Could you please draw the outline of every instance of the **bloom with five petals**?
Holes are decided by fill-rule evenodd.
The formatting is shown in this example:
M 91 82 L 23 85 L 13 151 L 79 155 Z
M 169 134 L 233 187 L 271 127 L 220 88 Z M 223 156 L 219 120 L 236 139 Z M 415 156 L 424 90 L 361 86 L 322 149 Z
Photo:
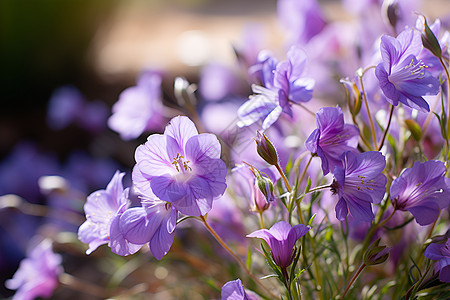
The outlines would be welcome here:
M 135 154 L 136 164 L 133 170 L 132 178 L 135 186 L 143 195 L 149 196 L 153 194 L 161 200 L 171 203 L 174 208 L 185 215 L 196 216 L 205 215 L 212 207 L 212 201 L 222 196 L 226 188 L 226 179 L 227 169 L 225 163 L 220 159 L 221 151 L 221 145 L 214 134 L 198 134 L 194 124 L 188 117 L 179 116 L 172 119 L 166 127 L 164 134 L 154 134 L 150 136 L 145 144 L 138 147 Z

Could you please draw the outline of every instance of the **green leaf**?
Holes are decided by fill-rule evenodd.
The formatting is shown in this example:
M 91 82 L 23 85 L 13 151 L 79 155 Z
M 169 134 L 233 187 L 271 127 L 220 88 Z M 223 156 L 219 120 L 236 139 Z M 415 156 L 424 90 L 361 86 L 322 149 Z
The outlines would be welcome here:
M 280 267 L 276 265 L 276 264 L 273 259 L 271 254 L 268 253 L 263 244 L 264 243 L 261 243 L 261 247 L 264 253 L 265 258 L 269 265 L 272 269 L 278 276 L 279 280 L 282 282 L 284 282 L 282 273 Z
M 292 282 L 292 278 L 293 278 L 295 273 L 295 269 L 297 265 L 300 255 L 301 251 L 301 246 L 300 248 L 295 250 L 296 252 L 297 250 L 296 255 L 291 266 L 291 270 L 289 280 L 290 278 L 290 282 Z
M 308 225 L 311 226 L 311 225 L 314 220 L 316 216 L 316 212 L 310 219 L 308 222 Z
M 308 180 L 307 185 L 305 190 L 305 194 L 306 194 L 310 191 L 311 185 L 311 178 L 312 177 L 308 176 Z
M 410 131 L 414 139 L 418 142 L 421 140 L 422 136 L 422 131 L 420 127 L 417 123 L 417 122 L 411 119 L 404 120 L 406 125 Z
M 249 244 L 248 248 L 246 260 L 246 266 L 250 271 L 251 267 L 251 261 L 252 263 L 251 254 L 251 247 Z

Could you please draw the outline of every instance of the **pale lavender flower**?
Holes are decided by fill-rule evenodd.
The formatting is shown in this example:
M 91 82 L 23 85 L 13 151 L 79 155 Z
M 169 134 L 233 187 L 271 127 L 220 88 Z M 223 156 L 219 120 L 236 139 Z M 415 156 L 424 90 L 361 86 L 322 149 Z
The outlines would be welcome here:
M 424 252 L 424 256 L 432 260 L 436 260 L 439 261 L 435 263 L 435 272 L 439 272 L 439 281 L 450 283 L 450 240 L 448 237 L 446 242 L 441 244 L 435 243 L 431 243 Z
M 141 245 L 135 245 L 124 240 L 112 240 L 111 235 L 112 226 L 117 224 L 120 216 L 129 206 L 128 197 L 129 188 L 123 190 L 122 179 L 125 173 L 116 172 L 105 190 L 101 190 L 94 192 L 88 196 L 84 209 L 87 220 L 79 227 L 78 234 L 79 240 L 89 245 L 89 249 L 85 253 L 90 254 L 101 245 L 109 243 L 113 252 L 120 255 L 126 255 L 134 253 L 140 249 Z
M 131 243 L 138 245 L 143 245 L 149 242 L 149 247 L 151 252 L 156 259 L 161 260 L 163 256 L 167 254 L 173 242 L 177 216 L 177 211 L 172 207 L 171 203 L 159 200 L 155 196 L 149 197 L 142 196 L 141 201 L 142 207 L 130 208 L 123 213 L 118 220 L 117 225 L 112 226 L 111 233 L 111 241 L 122 238 Z
M 357 154 L 347 151 L 341 156 L 342 166 L 336 166 L 334 170 L 334 180 L 331 186 L 334 194 L 338 194 L 339 200 L 335 208 L 336 214 L 336 218 L 341 221 L 345 220 L 349 212 L 355 219 L 370 222 L 374 219 L 374 215 L 372 211 L 371 203 L 379 203 L 383 199 L 386 189 L 387 178 L 382 173 L 386 164 L 385 158 L 380 152 L 372 151 Z
M 120 94 L 119 99 L 114 105 L 112 109 L 113 114 L 108 120 L 108 127 L 119 133 L 122 139 L 127 140 L 133 139 L 139 137 L 144 131 L 152 129 L 159 129 L 163 118 L 162 114 L 161 89 L 161 76 L 154 72 L 145 72 L 140 77 L 136 86 L 130 87 L 126 89 Z
M 190 119 L 181 115 L 172 119 L 166 127 L 164 134 L 156 134 L 149 136 L 147 142 L 137 148 L 135 154 L 136 164 L 133 170 L 133 182 L 141 194 L 148 195 L 152 192 L 161 200 L 172 203 L 173 207 L 185 215 L 198 216 L 206 214 L 212 208 L 212 201 L 220 197 L 226 189 L 225 179 L 227 171 L 225 163 L 220 159 L 221 151 L 221 145 L 214 134 L 198 134 L 194 124 Z
M 312 38 L 321 32 L 326 26 L 324 15 L 317 0 L 304 0 L 300 1 L 296 0 L 281 0 L 277 2 L 277 8 L 278 18 L 280 22 L 285 28 L 289 36 L 290 42 L 298 44 L 305 44 Z
M 321 158 L 323 175 L 325 175 L 334 170 L 335 166 L 342 166 L 341 155 L 346 151 L 356 152 L 356 148 L 358 141 L 359 131 L 356 126 L 344 123 L 344 116 L 340 107 L 323 107 L 316 114 L 316 119 L 317 129 L 314 130 L 305 142 L 306 147 L 311 153 L 315 153 Z
M 430 72 L 426 69 L 427 67 L 423 62 L 417 59 L 422 49 L 422 45 L 420 33 L 413 29 L 409 29 L 400 33 L 397 38 L 385 35 L 381 39 L 381 50 L 382 62 L 376 67 L 375 74 L 379 81 L 380 87 L 389 102 L 396 107 L 400 102 L 409 107 L 422 111 L 430 111 L 429 105 L 421 96 L 430 95 L 436 95 L 440 89 L 440 83 L 438 79 L 434 78 Z
M 251 292 L 247 292 L 244 288 L 242 283 L 240 279 L 235 279 L 237 280 L 230 281 L 225 284 L 224 285 L 221 290 L 221 300 L 256 300 L 260 299 L 257 295 Z
M 44 240 L 30 250 L 26 258 L 21 261 L 19 268 L 14 275 L 12 279 L 7 280 L 5 283 L 6 287 L 13 290 L 17 290 L 16 294 L 13 296 L 13 300 L 31 300 L 40 297 L 49 298 L 60 282 L 58 280 L 59 275 L 63 273 L 63 269 L 61 265 L 62 259 L 60 255 L 56 254 L 52 251 L 52 244 L 50 240 Z
M 274 58 L 266 54 L 262 56 L 262 61 L 257 67 L 253 68 L 254 72 L 258 72 L 265 87 L 253 85 L 252 89 L 255 95 L 250 96 L 249 100 L 242 105 L 238 111 L 238 115 L 239 119 L 238 126 L 242 127 L 251 125 L 256 122 L 262 121 L 262 129 L 265 130 L 278 120 L 282 112 L 287 114 L 292 117 L 292 113 L 291 102 L 297 103 L 311 101 L 315 80 L 303 76 L 306 64 L 306 54 L 298 47 L 292 46 L 287 54 L 287 60 L 279 62 Z
M 450 202 L 450 179 L 445 177 L 446 168 L 443 162 L 431 160 L 423 163 L 419 162 L 415 162 L 412 168 L 405 169 L 400 176 L 393 181 L 390 190 L 391 198 L 394 199 L 394 207 L 397 209 L 411 212 L 415 218 L 418 224 L 423 226 L 433 223 L 438 216 L 440 209 L 448 207 Z
M 296 241 L 307 233 L 312 228 L 308 225 L 299 224 L 292 227 L 290 224 L 284 221 L 280 221 L 272 226 L 269 230 L 265 229 L 261 229 L 247 235 L 247 237 L 251 237 L 260 238 L 267 242 L 271 250 L 272 256 L 276 264 L 282 268 L 287 268 L 292 263 L 294 256 L 294 247 Z

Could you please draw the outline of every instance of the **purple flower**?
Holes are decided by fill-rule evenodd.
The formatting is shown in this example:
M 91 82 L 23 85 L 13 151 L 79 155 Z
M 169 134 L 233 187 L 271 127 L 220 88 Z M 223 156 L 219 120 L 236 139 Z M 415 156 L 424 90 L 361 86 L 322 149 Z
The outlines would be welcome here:
M 129 189 L 123 189 L 122 180 L 125 173 L 116 172 L 105 190 L 101 190 L 94 192 L 88 196 L 84 209 L 87 220 L 79 227 L 78 234 L 79 241 L 89 244 L 89 249 L 85 252 L 88 254 L 92 253 L 98 246 L 111 242 L 110 246 L 113 252 L 120 255 L 126 255 L 134 253 L 140 249 L 141 245 L 135 245 L 124 240 L 112 239 L 112 228 L 117 225 L 120 215 L 128 208 L 128 195 Z
M 344 117 L 340 107 L 323 107 L 316 114 L 316 119 L 317 129 L 314 130 L 305 142 L 306 148 L 311 152 L 316 154 L 321 158 L 323 174 L 326 175 L 337 166 L 343 166 L 340 157 L 346 151 L 356 152 L 356 148 L 358 141 L 359 131 L 356 126 L 348 124 L 344 124 Z
M 446 243 L 439 244 L 435 243 L 431 243 L 424 252 L 424 256 L 432 260 L 436 260 L 438 261 L 435 265 L 435 269 L 436 273 L 439 269 L 439 281 L 450 283 L 450 239 L 447 238 Z
M 60 87 L 53 92 L 48 104 L 47 113 L 47 122 L 49 126 L 54 130 L 60 130 L 66 127 L 73 122 L 79 119 L 83 114 L 83 108 L 86 101 L 84 97 L 78 89 L 72 86 L 64 86 Z
M 376 68 L 375 74 L 379 81 L 380 87 L 389 102 L 396 107 L 400 102 L 409 107 L 422 111 L 430 111 L 429 106 L 422 96 L 429 95 L 436 95 L 440 89 L 440 83 L 438 79 L 434 78 L 430 72 L 426 70 L 427 66 L 416 57 L 421 53 L 422 45 L 420 33 L 413 29 L 409 29 L 402 32 L 395 38 L 385 35 L 381 39 L 381 54 L 383 62 L 379 64 Z
M 287 114 L 292 117 L 292 111 L 290 102 L 296 103 L 309 101 L 312 97 L 313 88 L 315 83 L 313 79 L 302 77 L 306 64 L 306 56 L 304 52 L 297 47 L 291 47 L 287 54 L 287 60 L 277 63 L 276 59 L 268 55 L 263 55 L 261 63 L 252 68 L 254 72 L 258 72 L 265 87 L 252 85 L 253 92 L 257 95 L 250 96 L 249 100 L 242 105 L 238 111 L 239 120 L 238 125 L 240 127 L 248 126 L 258 121 L 262 120 L 262 129 L 265 130 L 277 121 L 282 112 Z
M 222 288 L 221 291 L 221 300 L 256 300 L 261 299 L 255 294 L 246 292 L 244 288 L 240 279 L 235 279 L 237 280 L 227 282 Z
M 449 206 L 450 192 L 449 188 L 450 184 L 450 179 L 445 177 L 446 170 L 444 162 L 431 160 L 423 163 L 419 162 L 415 162 L 412 168 L 405 169 L 400 176 L 393 181 L 390 189 L 391 197 L 394 201 L 395 208 L 403 211 L 407 210 L 413 214 L 418 224 L 423 226 L 433 223 L 438 216 L 439 210 Z
M 160 200 L 154 197 L 142 197 L 141 200 L 142 207 L 130 208 L 123 213 L 117 223 L 117 226 L 113 226 L 111 230 L 111 240 L 120 239 L 124 239 L 129 242 L 134 244 L 141 245 L 149 243 L 150 250 L 156 259 L 161 260 L 163 256 L 167 254 L 173 242 L 174 236 L 174 231 L 176 226 L 177 212 L 170 203 Z
M 326 25 L 324 18 L 323 13 L 317 0 L 304 0 L 300 1 L 294 0 L 282 0 L 277 2 L 277 10 L 279 21 L 285 28 L 290 36 L 290 40 L 294 43 L 303 44 L 307 43 L 311 39 L 322 31 Z
M 138 137 L 145 131 L 149 129 L 159 129 L 163 118 L 161 114 L 162 107 L 161 96 L 161 76 L 153 72 L 144 72 L 138 80 L 137 85 L 126 89 L 120 94 L 119 99 L 114 105 L 112 109 L 113 114 L 108 120 L 108 126 L 113 130 L 119 133 L 122 139 L 127 140 L 133 139 Z
M 357 154 L 347 151 L 341 156 L 342 166 L 336 166 L 334 170 L 334 180 L 332 184 L 332 190 L 334 194 L 338 194 L 339 200 L 335 208 L 336 214 L 336 218 L 341 221 L 345 220 L 350 209 L 351 215 L 357 220 L 367 221 L 370 222 L 374 219 L 374 215 L 372 211 L 371 203 L 379 203 L 382 199 L 386 190 L 387 177 L 381 173 L 386 165 L 385 157 L 380 152 L 372 151 Z
M 133 170 L 133 183 L 142 194 L 149 195 L 153 192 L 159 199 L 172 203 L 173 207 L 185 215 L 198 216 L 206 214 L 212 208 L 212 201 L 220 197 L 226 189 L 225 179 L 227 171 L 225 163 L 220 159 L 221 151 L 221 145 L 214 134 L 199 134 L 192 121 L 182 115 L 172 119 L 166 127 L 164 134 L 156 134 L 149 136 L 145 144 L 138 147 L 135 154 L 136 164 Z
M 7 280 L 5 284 L 7 288 L 12 289 L 17 291 L 13 298 L 17 300 L 31 300 L 39 297 L 43 297 L 47 298 L 51 296 L 53 292 L 59 283 L 58 278 L 63 271 L 61 264 L 62 259 L 60 255 L 56 254 L 52 251 L 52 244 L 50 240 L 43 240 L 29 252 L 27 257 L 21 261 L 19 268 L 14 275 L 12 279 Z
M 271 250 L 272 256 L 276 264 L 282 268 L 287 268 L 292 263 L 294 256 L 294 250 L 295 242 L 309 231 L 312 227 L 299 224 L 291 227 L 291 225 L 284 221 L 280 221 L 272 226 L 269 230 L 265 229 L 261 229 L 247 235 L 247 237 L 251 237 L 260 238 L 267 242 Z

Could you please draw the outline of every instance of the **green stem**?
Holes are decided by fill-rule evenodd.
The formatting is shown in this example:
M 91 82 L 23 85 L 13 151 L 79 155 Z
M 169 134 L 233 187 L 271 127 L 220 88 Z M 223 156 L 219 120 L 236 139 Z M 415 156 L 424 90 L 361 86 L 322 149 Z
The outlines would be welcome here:
M 309 190 L 307 193 L 307 194 L 315 192 L 323 189 L 330 188 L 332 187 L 331 184 L 327 184 L 329 185 L 325 185 L 319 186 Z
M 341 297 L 343 300 L 345 297 L 345 296 L 350 288 L 354 282 L 358 277 L 362 271 L 363 271 L 366 266 L 363 262 L 361 265 L 348 284 L 342 296 Z
M 363 81 L 363 77 L 366 71 L 375 67 L 369 67 L 362 71 L 359 77 L 361 88 L 362 93 L 369 120 L 371 128 L 372 137 L 373 141 L 373 148 L 376 149 L 377 149 L 377 142 L 375 129 L 373 121 L 371 115 L 369 107 L 367 98 L 364 87 Z
M 289 183 L 287 178 L 280 166 L 278 162 L 275 166 L 278 171 L 283 179 L 285 183 L 286 187 L 288 191 L 288 192 L 292 192 L 292 189 L 290 183 Z
M 385 130 L 381 141 L 379 146 L 378 147 L 378 151 L 380 151 L 383 145 L 385 140 L 388 133 L 389 128 L 391 123 L 392 118 L 394 109 L 394 106 L 391 104 L 389 117 L 387 126 Z
M 207 229 L 214 237 L 219 243 L 238 263 L 244 270 L 250 278 L 268 293 L 273 299 L 278 298 L 275 294 L 274 294 L 263 284 L 255 277 L 241 260 L 238 255 L 234 253 L 222 239 L 215 231 L 207 222 L 206 218 L 204 216 L 200 216 L 201 219 Z

